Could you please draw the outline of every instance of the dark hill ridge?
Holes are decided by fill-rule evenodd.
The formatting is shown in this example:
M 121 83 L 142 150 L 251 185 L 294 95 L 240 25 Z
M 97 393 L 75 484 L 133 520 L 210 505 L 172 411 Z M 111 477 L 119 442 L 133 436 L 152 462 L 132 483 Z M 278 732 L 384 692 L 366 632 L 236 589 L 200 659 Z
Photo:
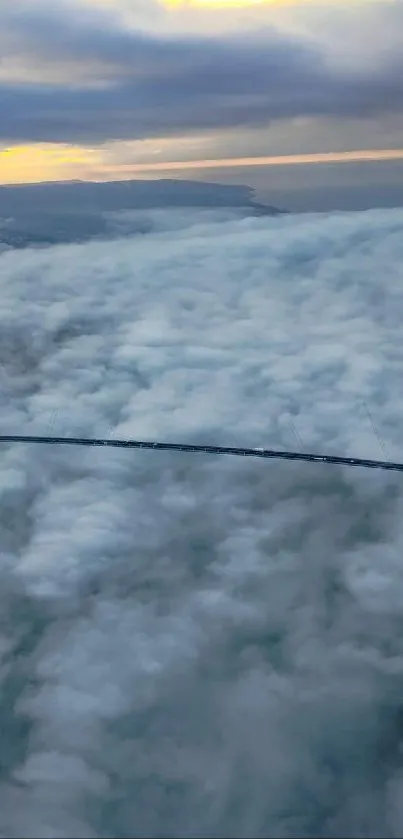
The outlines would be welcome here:
M 0 245 L 18 248 L 35 245 L 39 246 L 80 241 L 113 235 L 107 214 L 131 210 L 145 211 L 155 209 L 188 207 L 206 209 L 240 208 L 253 215 L 277 215 L 282 211 L 255 201 L 253 188 L 241 185 L 224 185 L 205 182 L 161 179 L 145 181 L 141 180 L 105 182 L 70 181 L 6 186 L 0 186 Z
M 29 201 L 35 202 L 35 211 L 57 209 L 67 212 L 80 210 L 82 212 L 156 208 L 167 206 L 218 207 L 250 207 L 276 214 L 281 211 L 272 207 L 268 207 L 253 200 L 254 191 L 251 187 L 240 185 L 224 185 L 207 182 L 161 179 L 147 181 L 143 180 L 96 182 L 74 181 L 5 186 L 0 187 L 0 216 L 12 215 L 20 210 L 26 211 Z

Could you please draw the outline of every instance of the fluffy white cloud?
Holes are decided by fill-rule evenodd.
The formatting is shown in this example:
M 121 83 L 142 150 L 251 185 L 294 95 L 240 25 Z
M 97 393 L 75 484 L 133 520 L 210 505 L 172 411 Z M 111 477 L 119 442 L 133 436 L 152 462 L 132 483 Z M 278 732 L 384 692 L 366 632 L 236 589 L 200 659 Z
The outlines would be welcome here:
M 402 833 L 400 745 L 403 656 L 401 629 L 403 488 L 401 477 L 319 466 L 167 454 L 14 445 L 1 447 L 0 498 L 1 716 L 0 833 L 11 837 L 198 836 L 388 836 Z M 375 418 L 388 457 L 401 457 L 403 272 L 402 245 L 403 211 L 373 211 L 363 214 L 243 219 L 229 215 L 151 213 L 154 230 L 144 237 L 1 254 L 0 358 L 1 362 L 1 433 L 66 433 L 266 445 L 382 457 L 370 417 Z

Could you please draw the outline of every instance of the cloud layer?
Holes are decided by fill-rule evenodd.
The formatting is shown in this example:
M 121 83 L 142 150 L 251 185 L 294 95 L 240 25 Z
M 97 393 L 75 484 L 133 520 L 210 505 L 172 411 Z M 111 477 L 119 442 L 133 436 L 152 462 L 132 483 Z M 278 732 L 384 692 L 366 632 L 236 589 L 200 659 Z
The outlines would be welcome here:
M 0 13 L 4 58 L 21 55 L 49 67 L 49 80 L 47 84 L 8 83 L 6 78 L 0 88 L 0 137 L 8 143 L 33 141 L 98 143 L 114 139 L 136 139 L 239 126 L 260 127 L 273 121 L 299 117 L 364 117 L 401 112 L 403 100 L 403 76 L 402 51 L 396 43 L 370 63 L 344 66 L 328 60 L 325 48 L 311 38 L 282 33 L 266 26 L 259 31 L 211 37 L 186 34 L 159 34 L 125 28 L 108 12 L 87 8 L 78 15 L 78 7 L 65 2 L 56 7 L 41 3 L 22 7 L 6 2 Z M 61 62 L 70 63 L 75 80 L 71 85 L 67 71 L 65 84 L 51 84 L 51 67 Z M 387 6 L 396 27 L 402 24 L 401 7 L 393 3 Z M 94 61 L 98 69 L 99 87 L 93 87 Z M 85 63 L 89 66 L 91 83 L 85 83 Z M 77 67 L 82 65 L 83 83 L 77 82 Z
M 81 451 L 14 446 L 1 446 L 0 498 L 0 660 L 2 743 L 0 775 L 0 834 L 12 837 L 225 837 L 401 836 L 403 830 L 401 742 L 403 655 L 401 627 L 403 486 L 399 476 L 370 474 L 312 465 L 249 462 L 146 452 Z M 6 253 L 1 256 L 0 358 L 1 432 L 97 434 L 315 449 L 343 454 L 382 456 L 372 422 L 377 424 L 387 456 L 401 458 L 401 395 L 403 290 L 402 211 L 260 219 L 179 212 L 149 213 L 155 228 L 144 238 Z

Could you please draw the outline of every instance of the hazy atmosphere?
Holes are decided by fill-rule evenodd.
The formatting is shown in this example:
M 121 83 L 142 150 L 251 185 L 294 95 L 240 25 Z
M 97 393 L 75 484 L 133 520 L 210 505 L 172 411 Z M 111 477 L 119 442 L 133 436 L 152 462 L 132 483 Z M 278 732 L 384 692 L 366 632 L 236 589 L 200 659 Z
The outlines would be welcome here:
M 403 3 L 399 0 L 46 0 L 0 0 L 0 662 L 0 839 L 350 839 L 403 839 L 403 474 L 330 465 L 170 452 L 7 442 L 9 435 L 88 437 L 263 448 L 402 462 L 403 182 Z

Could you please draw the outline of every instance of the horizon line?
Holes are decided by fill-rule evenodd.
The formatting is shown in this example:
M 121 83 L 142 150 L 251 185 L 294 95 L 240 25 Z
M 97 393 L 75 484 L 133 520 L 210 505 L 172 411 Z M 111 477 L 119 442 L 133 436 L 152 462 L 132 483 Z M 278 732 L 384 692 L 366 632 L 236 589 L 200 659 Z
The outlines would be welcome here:
M 128 164 L 119 167 L 119 171 L 137 172 L 200 169 L 221 168 L 236 168 L 258 166 L 312 165 L 327 163 L 371 162 L 384 161 L 403 160 L 403 148 L 397 149 L 385 149 L 355 150 L 339 152 L 327 152 L 281 155 L 260 156 L 239 158 L 230 158 L 164 162 L 164 161 L 150 163 Z
M 73 178 L 15 182 L 0 182 L 1 187 L 52 183 L 70 183 L 79 181 L 89 183 L 104 183 L 112 180 L 117 181 L 130 180 L 130 176 L 119 178 L 119 173 L 129 175 L 140 174 L 150 172 L 198 171 L 203 170 L 266 166 L 286 166 L 335 164 L 336 165 L 352 163 L 373 162 L 390 162 L 403 160 L 403 148 L 395 149 L 356 150 L 340 152 L 326 152 L 285 155 L 214 159 L 182 161 L 162 161 L 150 163 L 125 164 L 118 166 L 115 172 L 105 171 L 105 177 L 102 178 L 103 171 L 101 167 L 95 172 L 99 177 L 87 178 Z

